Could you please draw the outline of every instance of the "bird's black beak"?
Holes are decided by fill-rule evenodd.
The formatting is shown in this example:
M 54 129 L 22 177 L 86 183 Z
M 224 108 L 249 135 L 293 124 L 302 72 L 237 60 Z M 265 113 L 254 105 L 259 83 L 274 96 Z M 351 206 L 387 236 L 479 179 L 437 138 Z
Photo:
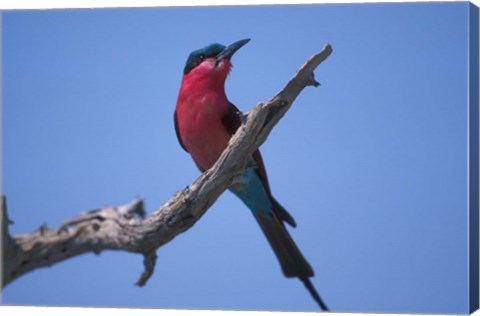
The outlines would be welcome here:
M 224 59 L 230 60 L 230 59 L 236 51 L 246 44 L 251 40 L 249 39 L 244 39 L 236 42 L 228 46 L 217 55 L 216 58 L 217 63 Z

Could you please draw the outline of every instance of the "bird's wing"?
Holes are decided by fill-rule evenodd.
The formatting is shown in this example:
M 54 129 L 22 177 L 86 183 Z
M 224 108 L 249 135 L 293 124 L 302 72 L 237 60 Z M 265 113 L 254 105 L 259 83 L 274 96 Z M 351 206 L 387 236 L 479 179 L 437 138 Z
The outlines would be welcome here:
M 182 148 L 187 152 L 189 152 L 188 151 L 182 141 L 179 129 L 178 122 L 177 113 L 175 110 L 174 115 L 174 122 L 176 134 L 178 140 Z
M 230 103 L 230 106 L 225 114 L 222 119 L 222 122 L 226 130 L 232 135 L 235 133 L 241 124 L 240 111 L 234 104 Z M 257 172 L 265 187 L 270 196 L 270 189 L 266 172 L 261 155 L 258 149 L 252 155 L 257 165 L 256 168 Z
M 241 124 L 240 114 L 240 110 L 232 103 L 229 103 L 230 106 L 229 106 L 227 111 L 222 118 L 222 122 L 226 130 L 232 135 L 236 132 L 238 128 Z

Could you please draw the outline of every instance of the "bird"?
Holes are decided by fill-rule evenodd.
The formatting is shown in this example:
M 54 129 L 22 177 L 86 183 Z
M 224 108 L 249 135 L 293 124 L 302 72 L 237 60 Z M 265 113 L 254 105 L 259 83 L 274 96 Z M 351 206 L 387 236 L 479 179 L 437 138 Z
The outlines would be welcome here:
M 225 82 L 232 68 L 231 57 L 251 39 L 242 39 L 227 46 L 215 43 L 209 45 L 190 53 L 183 70 L 183 74 L 174 113 L 174 124 L 176 135 L 181 146 L 191 157 L 200 171 L 204 172 L 212 167 L 227 146 L 230 139 L 242 123 L 241 112 L 227 97 L 225 91 Z M 232 183 L 229 190 L 239 197 L 250 210 L 267 239 L 279 262 L 284 275 L 288 278 L 299 278 L 322 310 L 329 311 L 327 307 L 309 279 L 315 275 L 311 266 L 300 251 L 287 230 L 285 223 L 296 228 L 296 223 L 292 216 L 280 204 L 272 195 L 264 163 L 259 148 L 253 152 L 252 157 L 255 163 L 245 171 L 244 175 Z

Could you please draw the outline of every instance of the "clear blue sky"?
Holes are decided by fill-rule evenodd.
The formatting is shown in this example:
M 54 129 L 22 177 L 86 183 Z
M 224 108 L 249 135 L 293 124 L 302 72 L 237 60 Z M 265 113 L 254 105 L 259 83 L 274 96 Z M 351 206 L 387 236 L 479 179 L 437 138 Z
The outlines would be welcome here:
M 173 126 L 173 111 L 186 57 L 193 50 L 214 42 L 228 44 L 243 38 L 253 39 L 233 57 L 234 68 L 226 85 L 228 98 L 244 111 L 276 94 L 308 57 L 330 42 L 335 52 L 315 73 L 322 86 L 305 90 L 262 147 L 274 196 L 293 214 L 299 226 L 291 234 L 316 271 L 313 282 L 332 311 L 444 313 L 467 313 L 467 226 L 467 3 L 433 3 L 425 4 L 391 4 L 132 9 L 25 11 L 3 13 L 3 182 L 13 224 L 12 234 L 31 232 L 44 223 L 53 228 L 82 211 L 102 206 L 125 204 L 138 195 L 144 198 L 149 214 L 178 190 L 193 182 L 199 174 L 189 156 L 178 145 Z M 143 289 L 133 286 L 143 268 L 141 255 L 107 251 L 98 256 L 89 254 L 26 275 L 5 288 L 3 304 L 79 306 L 157 307 L 172 308 L 317 311 L 317 307 L 299 281 L 284 278 L 273 254 L 249 211 L 233 194 L 226 192 L 193 228 L 158 250 L 156 273 Z

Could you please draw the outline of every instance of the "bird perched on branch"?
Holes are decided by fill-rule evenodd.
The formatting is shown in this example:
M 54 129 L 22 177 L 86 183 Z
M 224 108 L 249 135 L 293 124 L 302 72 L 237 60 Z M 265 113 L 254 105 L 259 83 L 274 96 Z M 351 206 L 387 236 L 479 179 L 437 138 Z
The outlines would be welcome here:
M 226 46 L 219 44 L 212 44 L 201 49 L 194 51 L 189 55 L 183 71 L 183 76 L 174 114 L 174 118 L 176 133 L 181 146 L 190 154 L 197 167 L 203 172 L 212 167 L 227 146 L 231 137 L 241 124 L 240 112 L 227 98 L 224 87 L 226 79 L 232 67 L 231 58 L 236 51 L 251 40 L 245 39 Z M 285 276 L 290 278 L 297 277 L 302 281 L 312 296 L 323 310 L 328 310 L 309 279 L 314 275 L 313 270 L 292 239 L 286 228 L 284 222 L 295 228 L 296 224 L 291 215 L 276 201 L 271 192 L 260 151 L 256 150 L 252 156 L 256 163 L 256 167 L 248 167 L 244 176 L 236 181 L 229 189 L 244 202 L 251 211 L 261 228 L 277 257 Z

